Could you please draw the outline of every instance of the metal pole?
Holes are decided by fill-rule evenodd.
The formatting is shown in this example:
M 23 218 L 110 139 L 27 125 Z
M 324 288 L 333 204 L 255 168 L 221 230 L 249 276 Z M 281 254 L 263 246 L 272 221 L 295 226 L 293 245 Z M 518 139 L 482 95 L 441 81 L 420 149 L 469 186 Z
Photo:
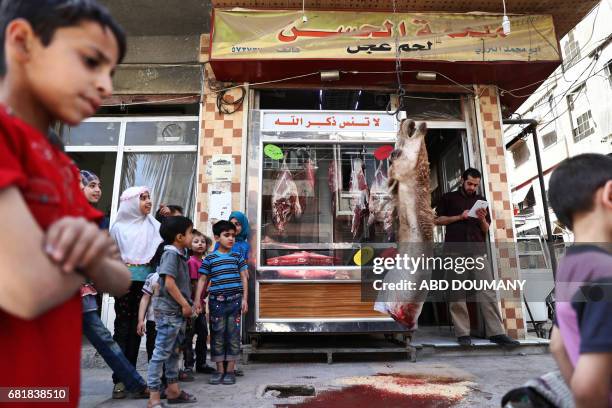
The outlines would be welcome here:
M 551 265 L 553 274 L 553 278 L 556 278 L 556 271 L 557 267 L 556 256 L 554 249 L 554 246 L 547 198 L 540 155 L 539 143 L 537 133 L 537 125 L 531 124 L 529 129 L 533 136 L 534 147 L 539 180 L 544 213 L 545 222 L 547 237 L 548 248 L 551 259 Z
M 528 125 L 528 127 L 516 137 L 506 145 L 507 149 L 527 133 L 532 133 L 533 138 L 535 154 L 542 199 L 547 237 L 546 239 L 551 262 L 553 277 L 554 279 L 556 276 L 557 262 L 553 244 L 552 230 L 550 220 L 548 203 L 544 181 L 537 131 L 538 122 L 533 119 L 507 119 L 502 121 L 504 125 Z

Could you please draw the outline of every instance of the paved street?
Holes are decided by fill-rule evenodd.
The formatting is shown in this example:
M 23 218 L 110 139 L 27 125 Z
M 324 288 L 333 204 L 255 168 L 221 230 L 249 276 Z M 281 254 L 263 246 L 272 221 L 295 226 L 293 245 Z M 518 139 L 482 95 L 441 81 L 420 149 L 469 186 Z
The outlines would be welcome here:
M 555 366 L 551 356 L 547 354 L 539 355 L 445 357 L 433 356 L 424 358 L 416 363 L 396 360 L 388 361 L 361 361 L 339 362 L 329 365 L 323 362 L 288 362 L 282 359 L 264 362 L 253 362 L 242 366 L 246 376 L 238 378 L 238 384 L 231 386 L 224 385 L 212 386 L 207 383 L 208 375 L 198 375 L 194 383 L 181 383 L 185 390 L 195 394 L 199 401 L 192 407 L 208 407 L 212 406 L 261 408 L 276 407 L 341 407 L 371 406 L 386 407 L 499 407 L 501 398 L 509 389 L 519 386 L 529 379 L 553 370 Z M 98 368 L 82 369 L 82 407 L 123 407 L 146 406 L 146 400 L 110 400 L 112 389 L 110 370 Z M 297 397 L 277 398 L 278 391 L 265 392 L 268 385 L 303 385 L 315 387 L 316 397 Z

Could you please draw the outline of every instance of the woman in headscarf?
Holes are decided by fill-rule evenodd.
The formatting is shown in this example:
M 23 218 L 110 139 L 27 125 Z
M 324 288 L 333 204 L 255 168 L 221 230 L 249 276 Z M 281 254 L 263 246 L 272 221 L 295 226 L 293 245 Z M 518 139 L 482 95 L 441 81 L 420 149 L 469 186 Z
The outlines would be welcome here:
M 121 194 L 119 208 L 116 219 L 110 231 L 111 236 L 117 243 L 123 261 L 131 272 L 131 278 L 132 282 L 128 294 L 119 298 L 115 299 L 115 306 L 114 339 L 121 348 L 129 361 L 136 367 L 141 337 L 137 334 L 138 312 L 144 282 L 149 274 L 153 272 L 150 261 L 162 239 L 159 233 L 160 224 L 151 214 L 152 203 L 148 187 L 130 187 Z M 125 388 L 116 376 L 112 376 L 115 387 L 113 393 L 118 397 L 124 393 Z

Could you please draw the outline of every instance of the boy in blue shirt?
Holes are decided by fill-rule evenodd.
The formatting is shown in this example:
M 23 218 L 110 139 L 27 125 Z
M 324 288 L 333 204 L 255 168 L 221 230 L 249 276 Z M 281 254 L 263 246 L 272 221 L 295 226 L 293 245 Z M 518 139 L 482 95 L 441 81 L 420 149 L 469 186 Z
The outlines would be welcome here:
M 236 228 L 230 221 L 220 221 L 213 225 L 213 234 L 219 245 L 217 250 L 205 257 L 199 270 L 200 275 L 195 299 L 197 300 L 196 313 L 200 312 L 202 307 L 200 300 L 204 289 L 210 281 L 209 296 L 211 360 L 217 364 L 217 372 L 211 376 L 209 384 L 235 384 L 235 363 L 240 354 L 240 331 L 241 313 L 246 313 L 248 309 L 248 288 L 247 283 L 248 265 L 242 256 L 232 251 L 232 247 L 235 242 Z M 227 362 L 227 369 L 224 368 L 224 362 Z

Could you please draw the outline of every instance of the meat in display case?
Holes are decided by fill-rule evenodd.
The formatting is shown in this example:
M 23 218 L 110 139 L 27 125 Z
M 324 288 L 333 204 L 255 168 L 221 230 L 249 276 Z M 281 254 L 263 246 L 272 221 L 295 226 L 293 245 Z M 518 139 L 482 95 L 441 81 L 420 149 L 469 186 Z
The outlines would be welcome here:
M 261 152 L 262 173 L 261 196 L 261 244 L 258 270 L 261 278 L 310 279 L 359 279 L 359 271 L 349 270 L 356 267 L 352 257 L 361 245 L 377 244 L 378 248 L 394 246 L 395 230 L 393 223 L 393 203 L 387 189 L 388 156 L 393 148 L 392 144 L 325 143 L 319 144 L 276 143 L 270 148 L 271 143 L 264 143 Z M 273 150 L 278 154 L 266 154 Z

